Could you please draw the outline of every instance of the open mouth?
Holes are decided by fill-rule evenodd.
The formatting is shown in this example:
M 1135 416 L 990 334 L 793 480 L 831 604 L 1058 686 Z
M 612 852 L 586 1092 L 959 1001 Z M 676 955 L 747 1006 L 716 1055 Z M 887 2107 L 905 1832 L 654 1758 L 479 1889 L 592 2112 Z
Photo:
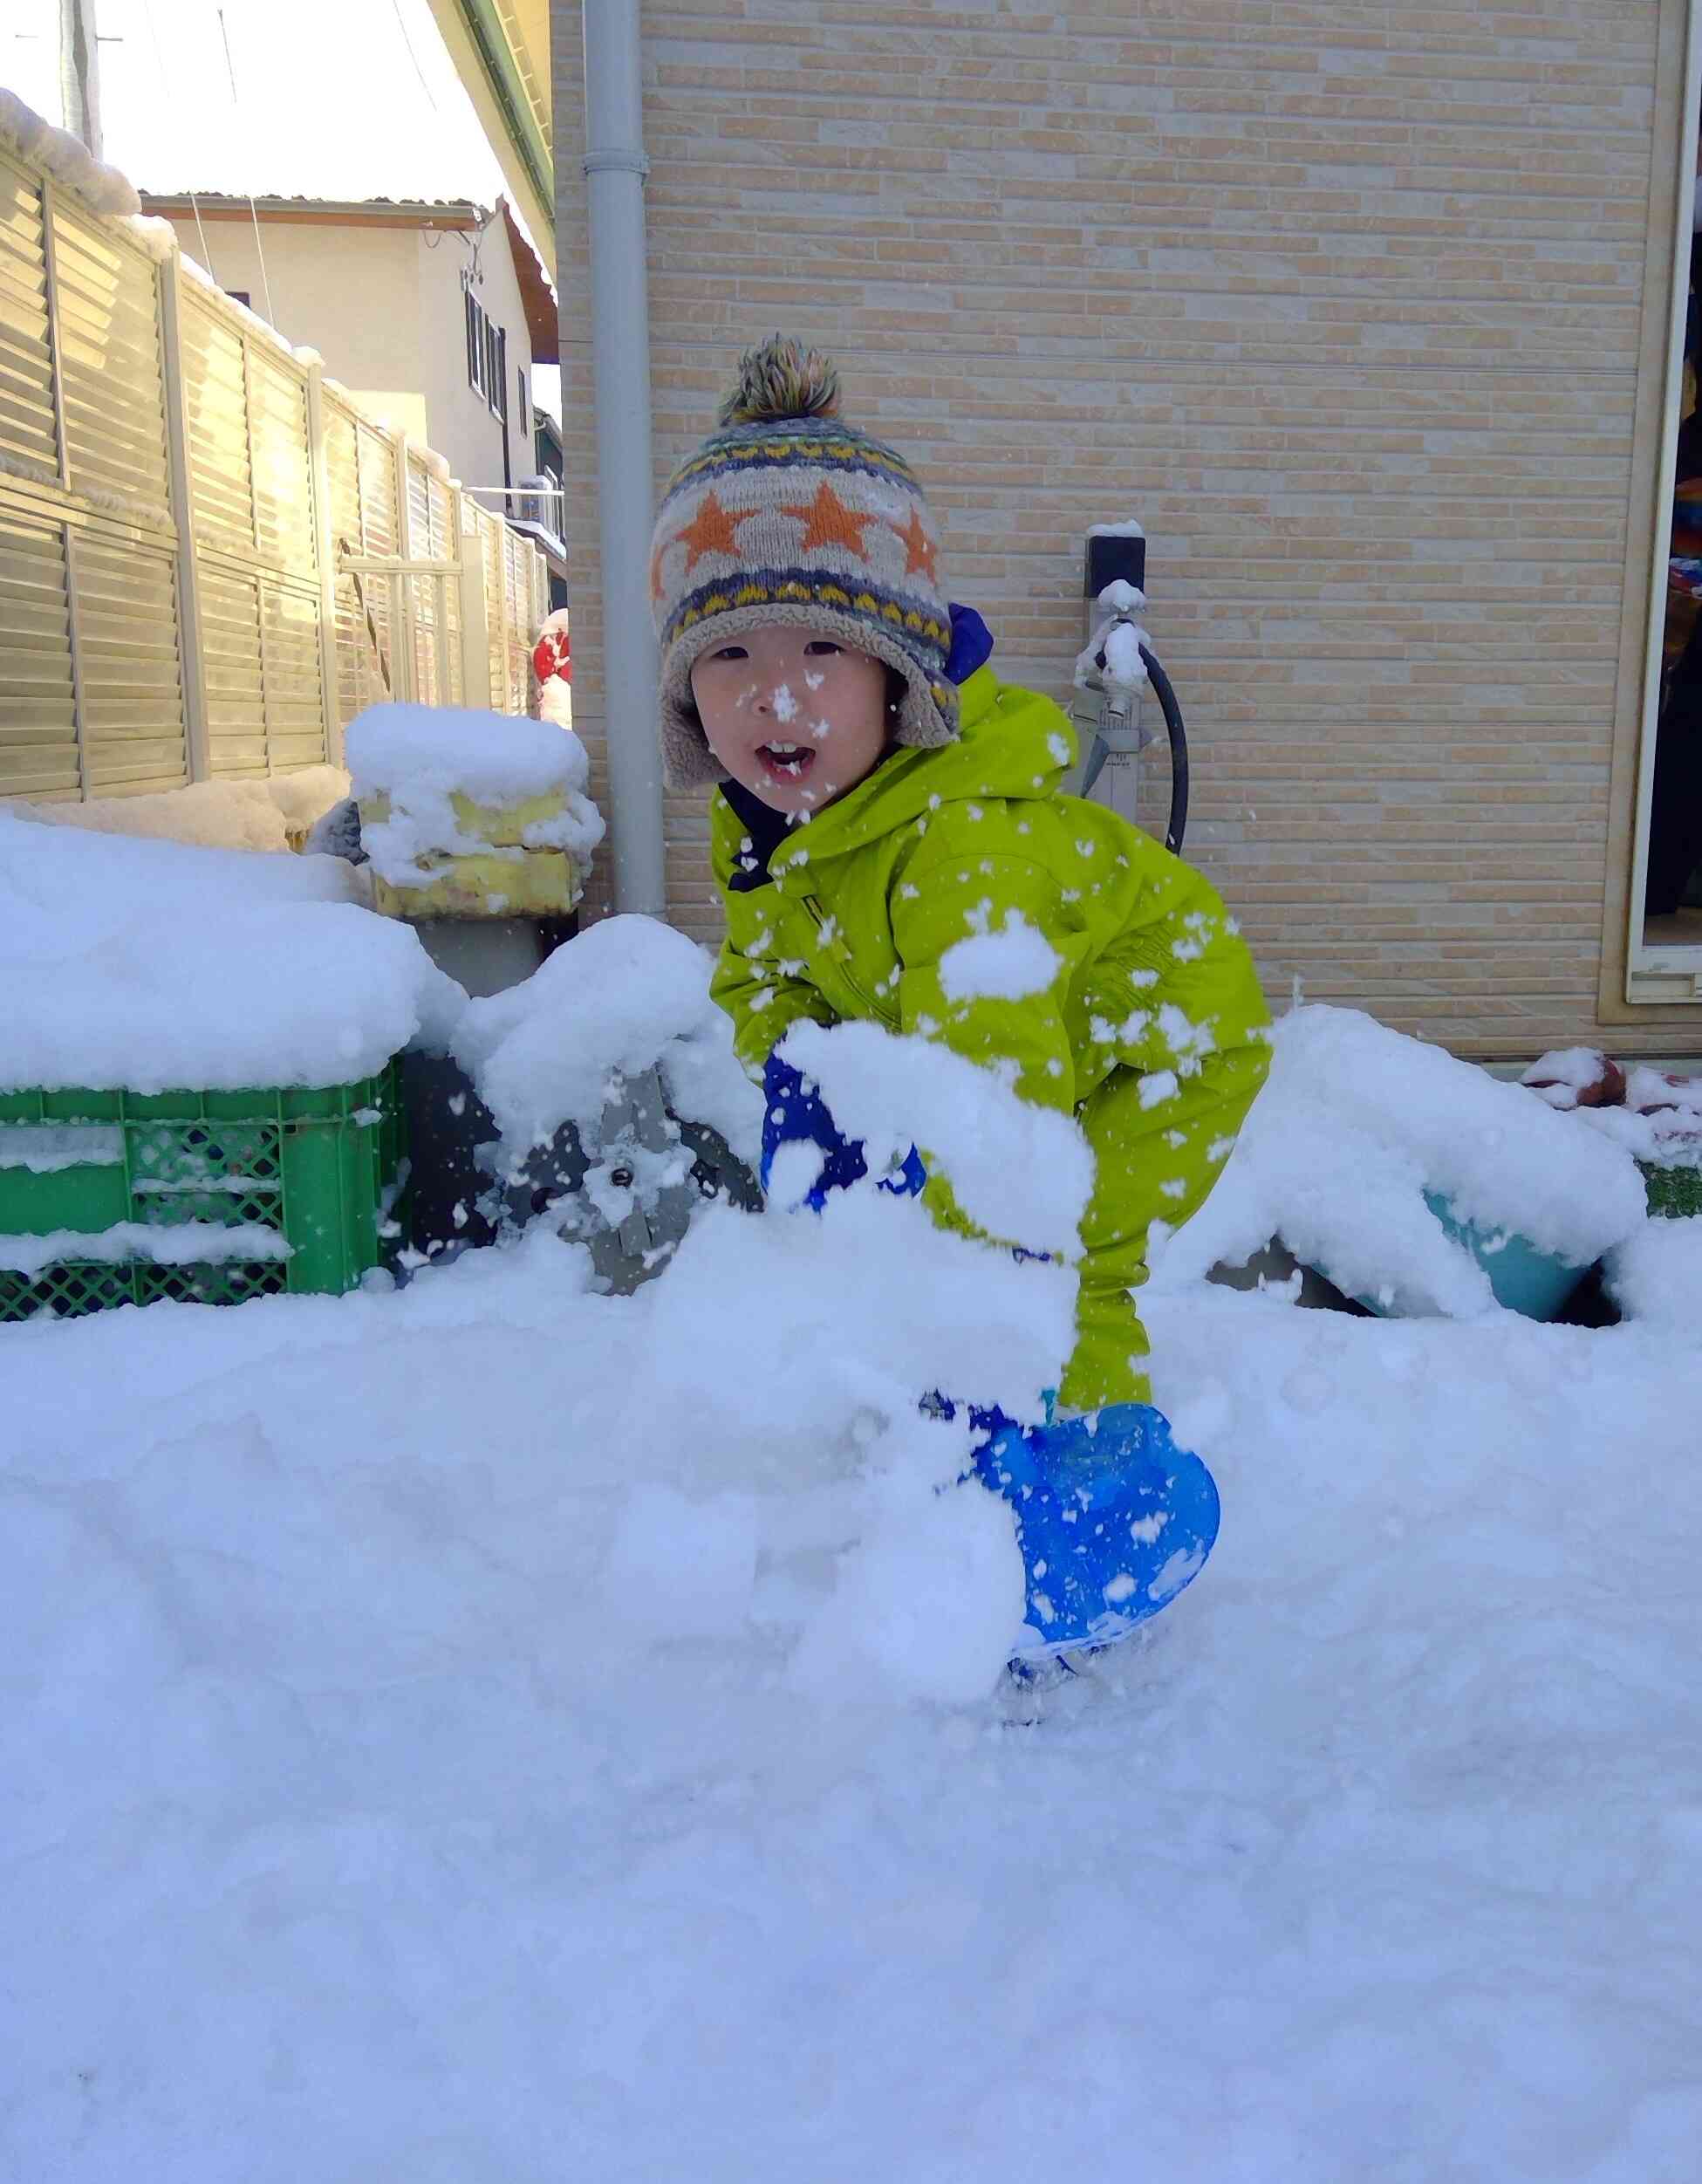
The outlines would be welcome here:
M 782 779 L 795 780 L 802 778 L 813 763 L 817 755 L 815 747 L 784 742 L 771 742 L 758 747 L 757 756 L 770 773 Z

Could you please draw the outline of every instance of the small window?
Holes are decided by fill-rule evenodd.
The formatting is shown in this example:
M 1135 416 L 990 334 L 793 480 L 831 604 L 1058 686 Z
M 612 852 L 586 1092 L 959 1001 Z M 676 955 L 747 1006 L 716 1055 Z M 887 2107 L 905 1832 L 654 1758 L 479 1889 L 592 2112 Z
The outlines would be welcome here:
M 251 292 L 227 289 L 224 292 L 233 300 L 246 308 L 251 309 Z
M 519 432 L 523 435 L 530 430 L 526 374 L 523 368 L 516 367 L 517 405 L 516 421 Z
M 487 344 L 488 323 L 481 307 L 469 289 L 464 291 L 468 355 L 468 384 L 483 397 L 487 394 Z

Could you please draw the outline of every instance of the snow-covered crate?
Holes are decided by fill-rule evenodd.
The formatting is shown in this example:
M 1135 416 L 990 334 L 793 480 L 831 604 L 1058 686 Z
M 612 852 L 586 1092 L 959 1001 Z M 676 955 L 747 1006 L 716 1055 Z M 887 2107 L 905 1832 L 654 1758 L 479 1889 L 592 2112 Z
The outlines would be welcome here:
M 1702 1215 L 1702 1160 L 1657 1162 L 1639 1160 L 1638 1165 L 1647 1187 L 1649 1213 L 1653 1216 L 1679 1219 Z
M 333 1087 L 138 1092 L 79 1089 L 0 1092 L 0 1322 L 28 1318 L 43 1311 L 65 1316 L 159 1298 L 229 1304 L 266 1293 L 340 1293 L 355 1286 L 383 1257 L 382 1221 L 400 1169 L 402 1147 L 395 1064 L 379 1076 Z

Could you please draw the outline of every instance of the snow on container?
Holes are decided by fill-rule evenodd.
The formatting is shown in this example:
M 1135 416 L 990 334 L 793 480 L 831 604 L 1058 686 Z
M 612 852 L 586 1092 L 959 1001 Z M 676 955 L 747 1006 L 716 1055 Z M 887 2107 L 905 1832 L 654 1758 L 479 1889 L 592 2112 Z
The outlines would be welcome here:
M 0 1092 L 0 1322 L 24 1319 L 44 1311 L 64 1316 L 162 1298 L 227 1304 L 268 1293 L 343 1293 L 382 1261 L 384 1222 L 401 1166 L 400 1111 L 393 1065 L 380 1076 L 332 1088 L 133 1092 L 83 1089 Z
M 1272 1069 L 1212 1195 L 1183 1229 L 1158 1242 L 1152 1281 L 1156 1294 L 1204 1278 L 1213 1264 L 1242 1265 L 1277 1236 L 1295 1257 L 1374 1311 L 1396 1316 L 1474 1317 L 1505 1307 L 1535 1317 L 1552 1316 L 1590 1266 L 1640 1228 L 1645 1218 L 1645 1188 L 1630 1154 L 1593 1126 L 1601 1111 L 1560 1113 L 1521 1085 L 1503 1082 L 1438 1047 L 1397 1033 L 1357 1012 L 1314 1004 L 1294 1010 L 1274 1027 Z
M 388 916 L 408 919 L 565 916 L 579 900 L 593 850 L 605 832 L 600 814 L 583 793 L 589 777 L 585 752 L 571 730 L 545 722 L 454 709 L 393 704 L 371 708 L 348 727 L 345 745 L 361 815 L 361 841 L 372 863 L 375 907 Z
M 228 1301 L 273 1291 L 335 1292 L 352 1287 L 379 1258 L 379 1216 L 400 1162 L 394 1058 L 416 1038 L 447 1039 L 466 998 L 430 962 L 415 935 L 352 900 L 365 883 L 340 859 L 216 849 L 29 823 L 0 812 L 0 1320 L 172 1296 Z

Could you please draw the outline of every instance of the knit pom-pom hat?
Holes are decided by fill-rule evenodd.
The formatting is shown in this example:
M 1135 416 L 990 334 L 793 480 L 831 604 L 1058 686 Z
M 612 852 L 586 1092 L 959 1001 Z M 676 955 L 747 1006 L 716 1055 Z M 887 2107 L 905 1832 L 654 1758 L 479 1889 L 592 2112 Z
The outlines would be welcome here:
M 942 745 L 955 739 L 957 694 L 946 674 L 951 619 L 936 576 L 937 536 L 919 483 L 899 454 L 840 419 L 838 375 L 829 359 L 778 335 L 742 357 L 737 383 L 721 405 L 717 428 L 673 476 L 653 530 L 650 569 L 653 610 L 660 642 L 660 709 L 664 763 L 675 789 L 718 781 L 725 771 L 709 751 L 692 695 L 690 669 L 701 655 L 760 626 L 790 623 L 873 656 L 898 672 L 906 685 L 892 730 L 900 745 Z

